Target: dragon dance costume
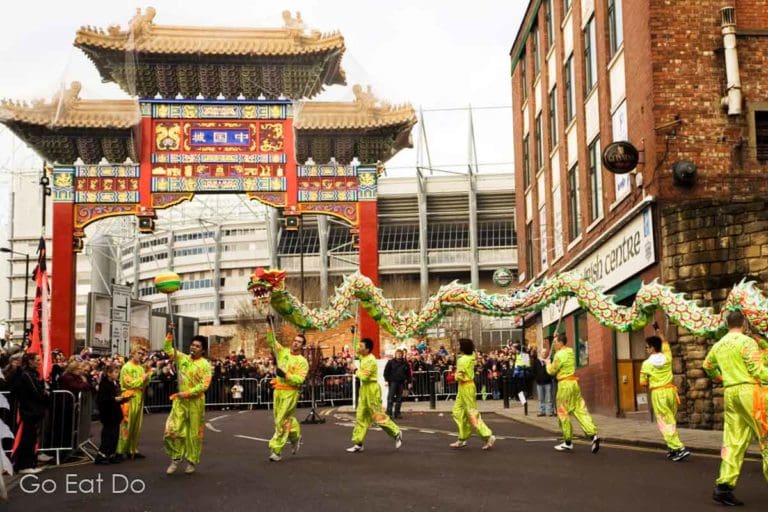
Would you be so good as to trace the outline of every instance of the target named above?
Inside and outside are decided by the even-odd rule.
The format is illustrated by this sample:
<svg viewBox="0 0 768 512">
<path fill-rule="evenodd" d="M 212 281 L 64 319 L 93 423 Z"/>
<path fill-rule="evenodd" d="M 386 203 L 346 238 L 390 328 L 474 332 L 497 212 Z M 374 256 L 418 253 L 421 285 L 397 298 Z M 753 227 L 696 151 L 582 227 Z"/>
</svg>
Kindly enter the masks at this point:
<svg viewBox="0 0 768 512">
<path fill-rule="evenodd" d="M 274 410 L 275 432 L 269 442 L 269 447 L 273 454 L 279 457 L 287 442 L 291 442 L 294 446 L 294 453 L 298 446 L 301 434 L 299 422 L 295 419 L 295 413 L 301 388 L 310 368 L 307 361 L 302 355 L 292 355 L 290 349 L 282 346 L 276 340 L 273 332 L 270 328 L 267 333 L 267 340 L 271 350 L 275 353 L 278 367 L 285 373 L 284 377 L 278 376 L 273 380 L 274 396 Z"/>
<path fill-rule="evenodd" d="M 565 443 L 571 445 L 573 432 L 570 416 L 573 415 L 578 421 L 586 436 L 597 437 L 597 428 L 585 404 L 575 373 L 576 362 L 574 352 L 572 348 L 565 346 L 557 350 L 551 364 L 547 364 L 547 371 L 550 375 L 555 376 L 558 381 L 556 399 L 557 414 Z"/>
<path fill-rule="evenodd" d="M 677 388 L 673 383 L 672 362 L 672 354 L 668 341 L 662 340 L 662 352 L 653 354 L 642 363 L 640 374 L 640 384 L 649 388 L 651 402 L 659 430 L 670 452 L 678 453 L 685 448 L 679 437 L 676 422 L 676 415 L 680 401 Z"/>
<path fill-rule="evenodd" d="M 352 441 L 355 446 L 362 446 L 369 427 L 374 423 L 391 437 L 398 439 L 401 433 L 400 429 L 386 414 L 382 404 L 381 388 L 377 380 L 377 372 L 378 368 L 376 359 L 371 353 L 360 358 L 360 369 L 357 374 L 361 384 L 360 386 L 355 425 L 352 436 Z"/>
<path fill-rule="evenodd" d="M 486 443 L 493 435 L 491 430 L 483 421 L 477 408 L 476 393 L 476 386 L 474 381 L 475 369 L 475 357 L 474 353 L 470 355 L 465 354 L 460 356 L 457 361 L 456 380 L 458 384 L 458 390 L 455 403 L 451 413 L 458 428 L 458 442 L 451 446 L 461 447 L 470 436 L 473 428 Z"/>
<path fill-rule="evenodd" d="M 121 404 L 123 419 L 120 425 L 117 453 L 131 457 L 137 453 L 143 420 L 144 391 L 149 382 L 151 372 L 147 372 L 143 366 L 130 360 L 121 368 L 119 379 L 121 392 L 121 396 L 129 399 Z"/>
<path fill-rule="evenodd" d="M 166 453 L 175 461 L 184 459 L 193 464 L 199 463 L 201 454 L 204 429 L 205 405 L 205 393 L 211 383 L 212 369 L 210 362 L 204 357 L 193 358 L 188 355 L 175 350 L 170 338 L 166 338 L 164 351 L 175 359 L 178 374 L 179 390 L 173 402 L 171 411 L 165 425 L 164 442 Z"/>
<path fill-rule="evenodd" d="M 737 482 L 744 457 L 753 436 L 757 438 L 760 445 L 762 456 L 762 468 L 764 476 L 768 481 L 768 417 L 766 417 L 766 389 L 760 384 L 768 381 L 768 367 L 764 366 L 763 355 L 754 339 L 737 332 L 729 332 L 714 345 L 707 355 L 703 365 L 704 371 L 716 382 L 721 382 L 724 388 L 724 425 L 720 472 L 716 484 L 734 488 Z"/>
</svg>

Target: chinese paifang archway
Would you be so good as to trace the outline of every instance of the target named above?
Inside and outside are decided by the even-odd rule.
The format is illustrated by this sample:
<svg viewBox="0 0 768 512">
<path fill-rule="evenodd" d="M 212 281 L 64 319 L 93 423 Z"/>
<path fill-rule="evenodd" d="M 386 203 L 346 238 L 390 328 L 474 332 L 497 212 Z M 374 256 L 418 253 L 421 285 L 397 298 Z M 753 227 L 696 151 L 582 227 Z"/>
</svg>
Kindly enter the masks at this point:
<svg viewBox="0 0 768 512">
<path fill-rule="evenodd" d="M 154 24 L 155 9 L 136 15 L 124 30 L 114 25 L 105 30 L 85 26 L 77 32 L 74 43 L 94 63 L 104 81 L 114 82 L 135 99 L 81 100 L 77 81 L 50 101 L 18 102 L 4 100 L 0 106 L 0 120 L 48 161 L 53 163 L 53 257 L 51 338 L 53 347 L 69 353 L 74 349 L 76 254 L 82 248 L 87 224 L 112 216 L 134 215 L 147 222 L 156 217 L 156 211 L 190 200 L 198 193 L 237 193 L 283 210 L 286 215 L 319 214 L 335 216 L 359 232 L 360 272 L 378 283 L 377 179 L 386 161 L 410 143 L 410 131 L 417 121 L 412 106 L 380 103 L 369 90 L 354 85 L 354 102 L 314 102 L 309 100 L 333 84 L 346 84 L 341 62 L 345 47 L 342 35 L 306 31 L 300 17 L 283 12 L 284 27 L 272 29 L 232 29 L 167 26 Z M 375 339 L 378 352 L 379 330 L 375 322 L 363 312 L 360 319 L 360 334 Z"/>
</svg>

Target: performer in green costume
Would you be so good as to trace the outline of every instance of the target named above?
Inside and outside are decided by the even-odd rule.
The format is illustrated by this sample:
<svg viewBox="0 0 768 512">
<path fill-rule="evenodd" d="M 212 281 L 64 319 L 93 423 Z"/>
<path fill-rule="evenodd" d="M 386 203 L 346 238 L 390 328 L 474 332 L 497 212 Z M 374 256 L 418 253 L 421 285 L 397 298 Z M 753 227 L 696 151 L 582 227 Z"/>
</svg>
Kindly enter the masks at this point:
<svg viewBox="0 0 768 512">
<path fill-rule="evenodd" d="M 381 397 L 381 388 L 377 381 L 378 366 L 375 358 L 372 354 L 374 343 L 370 338 L 363 338 L 357 354 L 361 355 L 360 364 L 360 369 L 357 373 L 360 384 L 359 397 L 357 406 L 356 419 L 352 437 L 353 446 L 347 449 L 347 453 L 363 452 L 363 443 L 370 426 L 374 423 L 386 433 L 395 439 L 395 448 L 399 449 L 402 444 L 402 434 L 400 429 L 385 413 Z"/>
<path fill-rule="evenodd" d="M 202 447 L 205 411 L 205 393 L 210 384 L 212 376 L 212 368 L 208 360 L 202 356 L 207 348 L 207 338 L 203 336 L 194 336 L 190 345 L 190 354 L 188 355 L 174 349 L 171 336 L 167 336 L 165 342 L 164 350 L 175 360 L 178 378 L 178 392 L 170 396 L 173 405 L 165 426 L 164 441 L 166 453 L 171 457 L 171 463 L 168 467 L 166 473 L 171 474 L 175 473 L 182 458 L 187 460 L 186 474 L 195 473 L 195 465 L 199 463 Z"/>
<path fill-rule="evenodd" d="M 724 389 L 724 425 L 720 472 L 713 495 L 714 500 L 724 505 L 733 506 L 744 504 L 733 495 L 745 454 L 754 435 L 761 446 L 763 475 L 768 479 L 768 417 L 766 417 L 765 389 L 760 384 L 768 381 L 768 368 L 764 365 L 761 352 L 755 340 L 743 334 L 744 316 L 740 311 L 733 311 L 727 315 L 728 332 L 709 351 L 702 366 L 705 372 L 716 382 L 721 382 Z"/>
<path fill-rule="evenodd" d="M 130 360 L 121 368 L 119 379 L 121 394 L 124 400 L 121 404 L 123 417 L 120 427 L 117 454 L 129 458 L 145 458 L 138 450 L 138 446 L 143 422 L 144 392 L 149 382 L 151 374 L 142 364 L 147 352 L 142 346 L 135 346 L 131 352 Z"/>
<path fill-rule="evenodd" d="M 673 384 L 672 363 L 672 353 L 668 342 L 657 335 L 646 338 L 646 350 L 651 354 L 642 364 L 640 374 L 640 384 L 649 388 L 651 402 L 656 419 L 658 427 L 668 448 L 668 458 L 676 462 L 684 459 L 691 454 L 681 441 L 677 430 L 676 417 L 678 406 L 680 402 L 677 387 Z M 657 334 L 659 328 L 654 324 Z"/>
<path fill-rule="evenodd" d="M 559 451 L 569 451 L 573 449 L 572 440 L 573 433 L 570 415 L 575 416 L 585 434 L 592 438 L 591 451 L 596 454 L 600 447 L 600 439 L 597 434 L 597 429 L 584 402 L 575 372 L 576 361 L 573 349 L 566 346 L 567 341 L 564 334 L 558 334 L 555 341 L 555 354 L 552 363 L 547 365 L 547 372 L 557 378 L 558 384 L 556 398 L 556 405 L 558 418 L 563 434 L 564 442 L 554 447 Z"/>
<path fill-rule="evenodd" d="M 295 417 L 295 413 L 301 388 L 308 373 L 309 367 L 307 360 L 302 356 L 302 350 L 306 343 L 306 339 L 303 334 L 296 334 L 289 348 L 284 347 L 277 342 L 272 328 L 270 319 L 268 318 L 267 340 L 276 357 L 276 372 L 277 376 L 272 382 L 274 393 L 274 410 L 275 432 L 269 443 L 270 452 L 269 461 L 281 461 L 281 453 L 287 442 L 292 443 L 292 453 L 296 454 L 301 446 L 301 435 L 300 426 Z"/>
<path fill-rule="evenodd" d="M 461 448 L 465 447 L 473 429 L 485 442 L 482 449 L 487 450 L 492 447 L 496 439 L 492 432 L 483 421 L 477 408 L 476 395 L 476 387 L 474 382 L 475 366 L 474 344 L 472 340 L 466 339 L 459 339 L 459 345 L 462 355 L 457 359 L 456 380 L 458 387 L 458 392 L 452 412 L 452 416 L 458 427 L 458 440 L 449 445 L 453 448 Z"/>
</svg>

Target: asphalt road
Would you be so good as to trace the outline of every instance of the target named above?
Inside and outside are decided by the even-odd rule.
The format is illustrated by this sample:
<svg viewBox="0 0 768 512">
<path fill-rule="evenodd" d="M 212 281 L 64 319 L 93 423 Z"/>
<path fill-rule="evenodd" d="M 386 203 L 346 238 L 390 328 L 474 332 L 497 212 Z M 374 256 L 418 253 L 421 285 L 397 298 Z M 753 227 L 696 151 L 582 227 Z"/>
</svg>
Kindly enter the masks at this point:
<svg viewBox="0 0 768 512">
<path fill-rule="evenodd" d="M 427 511 L 438 510 L 657 511 L 719 509 L 710 496 L 719 461 L 716 457 L 695 454 L 685 463 L 670 463 L 661 451 L 606 445 L 594 456 L 586 443 L 577 444 L 572 454 L 553 451 L 555 440 L 549 433 L 493 415 L 484 417 L 499 439 L 492 451 L 480 451 L 481 441 L 474 437 L 463 451 L 447 447 L 456 438 L 450 414 L 412 414 L 399 422 L 404 429 L 404 446 L 396 452 L 393 441 L 381 431 L 370 431 L 362 454 L 349 454 L 343 450 L 350 445 L 352 416 L 327 409 L 325 425 L 302 425 L 305 443 L 296 457 L 286 449 L 282 463 L 269 462 L 266 441 L 272 434 L 271 412 L 261 411 L 210 411 L 202 460 L 195 475 L 164 475 L 168 460 L 161 447 L 165 414 L 146 415 L 141 448 L 148 458 L 112 466 L 76 465 L 51 469 L 24 480 L 14 479 L 9 503 L 0 506 L 3 510 L 31 512 L 39 510 L 120 511 L 313 511 Z M 752 510 L 768 510 L 768 491 L 757 461 L 746 461 L 736 495 Z M 308 413 L 304 408 L 297 415 L 301 421 Z"/>
</svg>

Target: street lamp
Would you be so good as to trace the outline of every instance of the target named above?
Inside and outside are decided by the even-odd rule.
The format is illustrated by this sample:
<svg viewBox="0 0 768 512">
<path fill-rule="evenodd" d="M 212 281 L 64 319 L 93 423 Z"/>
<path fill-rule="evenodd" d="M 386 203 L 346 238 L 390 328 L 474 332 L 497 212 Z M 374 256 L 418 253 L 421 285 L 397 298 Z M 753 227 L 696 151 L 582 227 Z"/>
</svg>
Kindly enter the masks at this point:
<svg viewBox="0 0 768 512">
<path fill-rule="evenodd" d="M 27 313 L 29 296 L 28 298 L 29 272 L 30 257 L 29 254 L 20 252 L 4 247 L 0 247 L 0 252 L 8 253 L 23 256 L 25 257 L 25 297 L 24 301 L 23 324 L 23 345 L 26 345 L 27 338 L 28 318 Z"/>
</svg>

